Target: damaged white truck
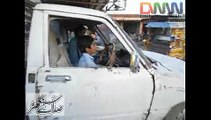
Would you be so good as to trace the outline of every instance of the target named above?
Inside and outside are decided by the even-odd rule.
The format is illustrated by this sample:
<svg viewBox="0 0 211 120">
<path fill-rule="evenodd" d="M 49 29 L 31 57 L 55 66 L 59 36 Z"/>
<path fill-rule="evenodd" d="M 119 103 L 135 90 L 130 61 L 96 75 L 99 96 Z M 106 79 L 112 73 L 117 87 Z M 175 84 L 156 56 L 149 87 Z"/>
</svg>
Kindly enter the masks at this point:
<svg viewBox="0 0 211 120">
<path fill-rule="evenodd" d="M 164 63 L 157 62 L 155 58 L 147 56 L 143 53 L 136 43 L 133 42 L 130 38 L 106 13 L 95 10 L 84 8 L 70 6 L 51 4 L 38 4 L 34 8 L 30 31 L 27 55 L 26 77 L 25 86 L 26 95 L 25 99 L 26 105 L 26 119 L 33 120 L 50 120 L 54 119 L 61 120 L 185 120 L 185 84 L 184 77 L 181 77 L 170 68 L 166 68 Z M 102 65 L 97 68 L 85 68 L 74 66 L 71 63 L 68 52 L 69 44 L 69 34 L 67 33 L 82 24 L 89 28 L 94 27 L 101 40 L 106 44 L 111 44 L 112 50 L 116 51 L 116 63 L 112 66 Z"/>
</svg>

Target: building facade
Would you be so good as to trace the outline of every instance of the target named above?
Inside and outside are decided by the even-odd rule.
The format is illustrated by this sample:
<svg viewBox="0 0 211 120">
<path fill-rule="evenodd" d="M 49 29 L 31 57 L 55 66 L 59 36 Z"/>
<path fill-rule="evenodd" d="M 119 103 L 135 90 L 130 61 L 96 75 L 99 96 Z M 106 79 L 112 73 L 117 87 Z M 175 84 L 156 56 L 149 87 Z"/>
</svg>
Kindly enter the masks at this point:
<svg viewBox="0 0 211 120">
<path fill-rule="evenodd" d="M 122 28 L 135 40 L 140 41 L 147 41 L 146 44 L 142 42 L 144 49 L 164 54 L 183 59 L 185 58 L 185 0 L 111 0 L 104 9 L 113 19 L 117 21 Z M 175 39 L 182 41 L 175 45 L 180 47 L 171 47 Z"/>
<path fill-rule="evenodd" d="M 183 0 L 110 0 L 109 4 L 105 7 L 106 12 L 110 15 L 111 15 L 113 19 L 117 21 L 124 30 L 128 33 L 134 33 L 138 35 L 141 34 L 147 34 L 147 31 L 149 35 L 153 30 L 150 30 L 150 28 L 163 29 L 176 29 L 179 27 L 175 26 L 168 26 L 164 27 L 162 26 L 162 22 L 167 22 L 165 21 L 174 22 L 178 22 L 178 24 L 180 24 L 184 25 L 185 21 L 185 1 Z M 146 27 L 149 22 L 160 22 L 160 26 L 154 26 Z M 161 30 L 154 30 L 155 32 Z M 182 27 L 185 28 L 185 26 Z"/>
</svg>

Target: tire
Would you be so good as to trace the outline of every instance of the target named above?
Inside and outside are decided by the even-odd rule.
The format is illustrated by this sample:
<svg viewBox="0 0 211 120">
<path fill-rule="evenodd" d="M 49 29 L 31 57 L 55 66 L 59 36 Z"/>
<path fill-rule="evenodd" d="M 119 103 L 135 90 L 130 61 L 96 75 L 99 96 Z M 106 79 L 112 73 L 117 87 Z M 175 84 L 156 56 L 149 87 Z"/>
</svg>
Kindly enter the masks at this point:
<svg viewBox="0 0 211 120">
<path fill-rule="evenodd" d="M 180 103 L 182 104 L 179 104 L 172 108 L 167 114 L 164 118 L 163 120 L 185 120 L 185 112 L 184 103 Z"/>
</svg>

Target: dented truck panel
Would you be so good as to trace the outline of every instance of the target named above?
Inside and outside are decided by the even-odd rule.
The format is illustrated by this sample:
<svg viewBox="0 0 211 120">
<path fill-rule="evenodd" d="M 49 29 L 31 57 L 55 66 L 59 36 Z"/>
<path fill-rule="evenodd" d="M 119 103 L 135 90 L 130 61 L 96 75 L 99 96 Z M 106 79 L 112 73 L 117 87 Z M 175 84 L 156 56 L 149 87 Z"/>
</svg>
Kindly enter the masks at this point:
<svg viewBox="0 0 211 120">
<path fill-rule="evenodd" d="M 145 55 L 149 57 L 154 59 L 155 61 L 159 61 L 157 64 L 155 72 L 154 70 L 155 80 L 155 94 L 154 98 L 149 117 L 150 120 L 164 119 L 165 118 L 166 120 L 170 119 L 175 119 L 181 114 L 182 114 L 184 118 L 185 104 L 185 75 L 184 73 L 185 69 L 185 65 L 184 61 L 171 57 L 147 51 L 144 51 Z"/>
<path fill-rule="evenodd" d="M 176 83 L 184 83 L 182 82 L 177 82 L 182 79 L 180 79 L 169 77 L 163 76 L 159 78 L 158 78 L 156 82 L 155 96 L 153 102 L 150 113 L 149 119 L 155 120 L 159 118 L 161 119 L 165 119 L 164 118 L 171 109 L 175 109 L 174 108 L 177 104 L 181 104 L 180 108 L 179 108 L 181 113 L 185 108 L 184 102 L 185 98 L 185 93 L 184 84 L 179 85 Z M 176 112 L 175 114 L 177 114 Z"/>
</svg>

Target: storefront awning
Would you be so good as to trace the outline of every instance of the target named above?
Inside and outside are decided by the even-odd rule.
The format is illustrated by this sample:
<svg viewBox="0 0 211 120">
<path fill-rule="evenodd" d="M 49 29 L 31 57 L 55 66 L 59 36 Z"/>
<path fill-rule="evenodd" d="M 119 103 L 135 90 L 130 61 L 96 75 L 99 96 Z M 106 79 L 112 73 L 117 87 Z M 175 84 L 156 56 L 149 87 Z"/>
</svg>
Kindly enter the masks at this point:
<svg viewBox="0 0 211 120">
<path fill-rule="evenodd" d="M 119 21 L 141 21 L 143 18 L 140 17 L 140 15 L 132 14 L 134 15 L 130 14 L 110 14 L 110 15 L 114 20 Z"/>
<path fill-rule="evenodd" d="M 112 17 L 114 20 L 119 21 L 141 21 L 142 19 L 143 18 L 133 17 L 128 18 L 126 17 Z"/>
<path fill-rule="evenodd" d="M 185 28 L 185 22 L 149 22 L 146 26 L 146 27 L 151 28 Z"/>
</svg>

